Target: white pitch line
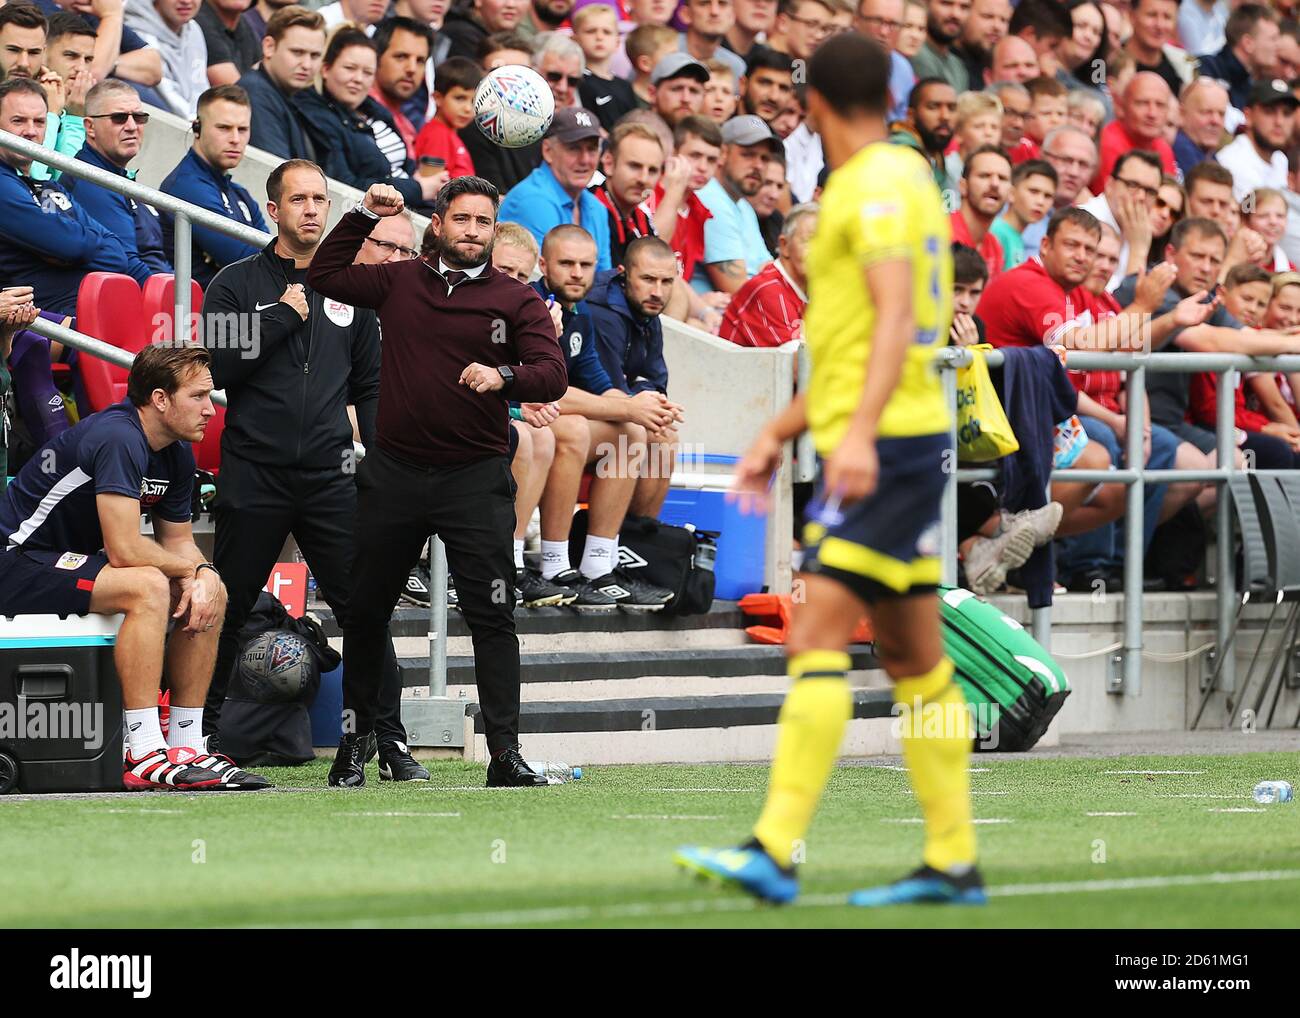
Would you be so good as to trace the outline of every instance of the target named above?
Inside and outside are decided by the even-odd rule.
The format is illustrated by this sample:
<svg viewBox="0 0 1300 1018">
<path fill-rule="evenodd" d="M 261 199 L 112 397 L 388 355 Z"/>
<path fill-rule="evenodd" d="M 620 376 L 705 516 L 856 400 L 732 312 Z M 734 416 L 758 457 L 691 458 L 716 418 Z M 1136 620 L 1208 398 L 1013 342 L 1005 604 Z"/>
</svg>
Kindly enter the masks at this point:
<svg viewBox="0 0 1300 1018">
<path fill-rule="evenodd" d="M 1206 812 L 1217 813 L 1263 813 L 1267 811 L 1262 808 L 1253 808 L 1240 807 L 1236 808 L 1208 808 Z"/>
<path fill-rule="evenodd" d="M 634 815 L 613 815 L 610 819 L 617 820 L 690 820 L 694 821 L 723 819 L 722 815 L 656 815 L 636 814 Z"/>
<path fill-rule="evenodd" d="M 462 816 L 459 812 L 427 812 L 405 811 L 368 811 L 364 812 L 340 812 L 332 815 L 339 817 L 416 817 L 453 818 Z"/>
<path fill-rule="evenodd" d="M 865 767 L 869 769 L 878 769 L 902 772 L 907 772 L 908 768 L 900 765 L 866 764 Z M 967 773 L 989 773 L 991 768 L 967 768 Z"/>
<path fill-rule="evenodd" d="M 1154 797 L 1164 798 L 1187 799 L 1211 799 L 1234 800 L 1243 800 L 1249 797 L 1245 793 L 1231 794 L 1189 793 L 1156 793 Z"/>
<path fill-rule="evenodd" d="M 718 897 L 710 895 L 679 902 L 645 902 L 603 907 L 583 906 L 472 913 L 441 912 L 406 915 L 323 920 L 318 925 L 333 928 L 391 928 L 395 920 L 427 926 L 502 926 L 619 919 L 653 919 L 690 914 L 758 911 L 765 908 L 746 897 Z M 1268 871 L 1218 872 L 1202 874 L 994 886 L 986 892 L 993 898 L 1079 894 L 1257 882 L 1300 881 L 1300 869 Z M 845 906 L 847 891 L 837 894 L 806 895 L 788 907 L 796 909 Z M 247 924 L 246 928 L 283 928 L 284 920 L 275 924 Z M 313 922 L 293 921 L 294 926 L 312 926 Z"/>
<path fill-rule="evenodd" d="M 1138 816 L 1137 812 L 1087 812 L 1083 815 L 1090 817 L 1121 817 Z"/>
<path fill-rule="evenodd" d="M 887 823 L 910 824 L 920 824 L 924 823 L 923 818 L 882 818 L 880 822 Z M 972 823 L 977 825 L 984 824 L 1002 824 L 1016 822 L 1012 819 L 1000 818 L 980 818 L 972 820 Z"/>
<path fill-rule="evenodd" d="M 1101 772 L 1107 775 L 1200 775 L 1207 773 L 1202 770 L 1191 771 L 1181 770 L 1112 770 Z"/>
<path fill-rule="evenodd" d="M 748 794 L 762 791 L 762 789 L 754 788 L 745 788 L 741 789 L 717 787 L 685 787 L 681 788 L 652 788 L 645 791 L 660 793 L 717 793 Z"/>
<path fill-rule="evenodd" d="M 142 809 L 87 809 L 82 812 L 101 814 L 183 814 L 187 811 L 182 810 L 160 809 L 152 809 L 144 808 Z"/>
</svg>

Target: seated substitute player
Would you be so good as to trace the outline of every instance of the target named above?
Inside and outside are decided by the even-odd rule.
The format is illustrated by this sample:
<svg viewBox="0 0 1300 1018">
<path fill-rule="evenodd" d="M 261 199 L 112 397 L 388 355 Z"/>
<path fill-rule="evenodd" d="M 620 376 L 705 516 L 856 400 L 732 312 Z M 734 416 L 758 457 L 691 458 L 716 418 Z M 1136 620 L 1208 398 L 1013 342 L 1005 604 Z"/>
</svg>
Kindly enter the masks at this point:
<svg viewBox="0 0 1300 1018">
<path fill-rule="evenodd" d="M 541 296 L 561 308 L 560 344 L 565 355 L 570 385 L 559 403 L 560 417 L 549 426 L 555 437 L 555 454 L 541 499 L 542 546 L 541 580 L 575 593 L 569 606 L 581 611 L 659 611 L 671 598 L 673 592 L 647 583 L 618 568 L 618 534 L 638 488 L 638 464 L 647 462 L 647 429 L 658 432 L 672 425 L 681 409 L 656 390 L 646 390 L 630 396 L 611 382 L 597 350 L 596 328 L 590 308 L 584 303 L 594 284 L 597 251 L 594 239 L 583 228 L 567 223 L 549 230 L 544 239 L 541 258 L 542 279 L 533 284 Z M 569 562 L 569 534 L 585 466 L 594 462 L 596 469 L 589 496 L 589 523 L 582 558 L 576 569 Z"/>
<path fill-rule="evenodd" d="M 922 868 L 895 884 L 852 893 L 849 904 L 868 906 L 924 902 L 979 904 L 987 900 L 977 869 L 967 766 L 973 738 L 969 715 L 942 644 L 937 597 L 940 504 L 950 446 L 945 434 L 951 416 L 932 362 L 934 348 L 946 343 L 951 316 L 952 270 L 948 218 L 924 157 L 887 141 L 888 55 L 876 42 L 852 33 L 829 39 L 814 52 L 808 66 L 808 112 L 824 142 L 832 173 L 822 196 L 819 227 L 808 255 L 810 293 L 804 329 L 813 368 L 809 387 L 765 427 L 737 468 L 736 486 L 743 496 L 762 500 L 788 441 L 809 429 L 824 469 L 805 535 L 805 599 L 795 609 L 787 650 L 793 685 L 784 705 L 765 808 L 748 842 L 734 849 L 683 848 L 676 863 L 775 903 L 793 901 L 799 889 L 792 865 L 830 774 L 852 707 L 847 644 L 864 610 L 871 613 L 881 663 L 892 679 L 902 719 L 904 757 L 926 825 Z"/>
<path fill-rule="evenodd" d="M 191 496 L 196 463 L 189 443 L 201 441 L 214 411 L 208 353 L 203 348 L 150 345 L 137 355 L 128 376 L 127 399 L 83 420 L 47 445 L 23 467 L 0 500 L 0 533 L 6 544 L 0 555 L 0 614 L 126 614 L 116 639 L 114 658 L 122 689 L 126 745 L 123 786 L 127 790 L 164 789 L 201 790 L 268 788 L 267 780 L 239 769 L 226 757 L 208 753 L 202 734 L 203 705 L 213 672 L 227 595 L 220 577 L 195 544 L 191 526 Z M 168 739 L 161 734 L 157 702 L 165 664 L 171 695 Z M 140 514 L 151 514 L 155 540 L 140 535 Z"/>
</svg>

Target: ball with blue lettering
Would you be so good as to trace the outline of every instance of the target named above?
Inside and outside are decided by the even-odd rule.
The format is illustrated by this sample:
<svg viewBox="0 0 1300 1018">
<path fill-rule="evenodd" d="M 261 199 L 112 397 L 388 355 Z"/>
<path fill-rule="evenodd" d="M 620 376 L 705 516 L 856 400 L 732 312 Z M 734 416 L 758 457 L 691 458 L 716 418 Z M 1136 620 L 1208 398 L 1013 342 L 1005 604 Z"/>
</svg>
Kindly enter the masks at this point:
<svg viewBox="0 0 1300 1018">
<path fill-rule="evenodd" d="M 507 65 L 489 72 L 481 81 L 476 91 L 474 101 L 475 122 L 482 133 L 495 144 L 508 148 L 520 148 L 539 142 L 549 128 L 554 112 L 554 97 L 546 80 L 532 68 L 518 65 Z"/>
<path fill-rule="evenodd" d="M 296 634 L 285 630 L 271 630 L 258 635 L 245 646 L 238 663 L 239 675 L 248 693 L 259 703 L 283 703 L 305 700 L 319 684 L 319 668 L 314 655 L 304 639 Z"/>
</svg>

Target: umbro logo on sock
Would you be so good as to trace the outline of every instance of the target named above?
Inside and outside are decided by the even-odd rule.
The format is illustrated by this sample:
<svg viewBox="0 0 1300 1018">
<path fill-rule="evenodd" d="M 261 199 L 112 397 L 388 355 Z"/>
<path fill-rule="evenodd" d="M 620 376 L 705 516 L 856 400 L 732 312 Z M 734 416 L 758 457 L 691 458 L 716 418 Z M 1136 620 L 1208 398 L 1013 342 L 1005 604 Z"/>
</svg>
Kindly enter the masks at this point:
<svg viewBox="0 0 1300 1018">
<path fill-rule="evenodd" d="M 185 719 L 187 720 L 177 721 L 177 728 L 187 728 L 193 724 L 193 719 Z"/>
</svg>

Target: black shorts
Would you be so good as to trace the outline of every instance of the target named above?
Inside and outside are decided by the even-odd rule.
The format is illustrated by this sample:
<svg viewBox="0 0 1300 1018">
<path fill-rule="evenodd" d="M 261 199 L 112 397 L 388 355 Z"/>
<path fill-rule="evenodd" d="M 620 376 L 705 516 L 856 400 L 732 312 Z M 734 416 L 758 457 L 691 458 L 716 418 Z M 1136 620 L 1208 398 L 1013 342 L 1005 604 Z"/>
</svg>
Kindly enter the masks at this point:
<svg viewBox="0 0 1300 1018">
<path fill-rule="evenodd" d="M 949 475 L 944 467 L 952 461 L 947 434 L 877 440 L 879 475 L 875 493 L 867 498 L 832 511 L 827 508 L 823 481 L 808 508 L 804 537 L 806 553 L 802 571 L 835 579 L 868 604 L 887 598 L 895 598 L 935 590 L 940 580 L 940 515 L 942 494 Z"/>
<path fill-rule="evenodd" d="M 26 551 L 15 549 L 0 553 L 0 617 L 27 614 L 86 615 L 90 613 L 91 596 L 98 574 L 109 562 L 103 552 L 90 554 L 49 551 Z"/>
</svg>

